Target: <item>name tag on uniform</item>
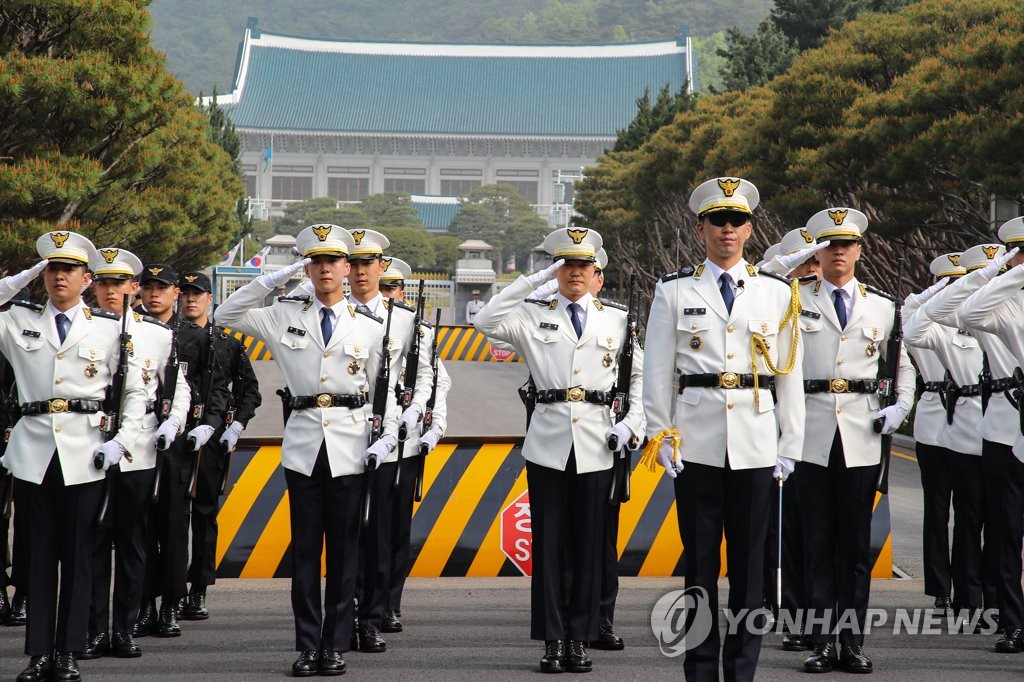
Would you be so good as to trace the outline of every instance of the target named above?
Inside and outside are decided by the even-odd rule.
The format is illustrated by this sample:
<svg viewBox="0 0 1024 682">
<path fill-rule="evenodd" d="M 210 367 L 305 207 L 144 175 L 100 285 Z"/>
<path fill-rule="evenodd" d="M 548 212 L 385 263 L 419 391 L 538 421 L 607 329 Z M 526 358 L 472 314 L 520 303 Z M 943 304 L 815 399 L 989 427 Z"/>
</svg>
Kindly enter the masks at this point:
<svg viewBox="0 0 1024 682">
<path fill-rule="evenodd" d="M 973 337 L 973 335 L 971 331 L 962 329 L 958 329 L 957 331 L 958 335 L 968 336 L 969 337 Z"/>
<path fill-rule="evenodd" d="M 812 319 L 820 319 L 821 314 L 808 310 L 801 310 L 800 315 Z"/>
<path fill-rule="evenodd" d="M 541 329 L 557 330 L 560 325 L 552 323 L 546 322 L 541 322 L 540 325 Z"/>
<path fill-rule="evenodd" d="M 27 330 L 23 330 L 22 335 L 33 338 L 40 338 L 40 332 L 32 330 L 25 329 Z"/>
<path fill-rule="evenodd" d="M 187 377 L 189 376 L 188 374 L 189 364 L 187 361 L 179 361 L 179 371 Z"/>
<path fill-rule="evenodd" d="M 302 329 L 290 326 L 287 328 L 287 332 L 293 334 L 300 336 L 306 336 L 306 331 Z"/>
<path fill-rule="evenodd" d="M 684 308 L 684 315 L 706 315 L 706 308 Z"/>
</svg>

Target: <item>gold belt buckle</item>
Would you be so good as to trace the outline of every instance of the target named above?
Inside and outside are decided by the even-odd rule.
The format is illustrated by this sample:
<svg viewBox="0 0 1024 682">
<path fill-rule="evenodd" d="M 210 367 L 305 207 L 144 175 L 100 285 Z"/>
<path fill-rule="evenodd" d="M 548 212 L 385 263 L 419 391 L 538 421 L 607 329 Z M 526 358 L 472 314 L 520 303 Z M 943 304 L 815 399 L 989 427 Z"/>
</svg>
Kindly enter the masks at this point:
<svg viewBox="0 0 1024 682">
<path fill-rule="evenodd" d="M 64 399 L 52 399 L 49 404 L 49 413 L 63 413 L 68 411 L 68 401 Z"/>
<path fill-rule="evenodd" d="M 727 389 L 732 389 L 737 388 L 740 384 L 740 378 L 738 374 L 733 372 L 724 372 L 719 375 L 719 387 Z"/>
<path fill-rule="evenodd" d="M 584 401 L 585 396 L 585 392 L 583 388 L 579 387 L 574 387 L 567 389 L 566 397 L 568 402 L 580 402 Z"/>
<path fill-rule="evenodd" d="M 333 407 L 333 399 L 331 395 L 324 393 L 316 395 L 316 403 L 318 407 L 323 408 Z"/>
<path fill-rule="evenodd" d="M 829 391 L 832 393 L 845 393 L 849 391 L 849 384 L 847 380 L 842 378 L 835 378 L 829 381 Z"/>
</svg>

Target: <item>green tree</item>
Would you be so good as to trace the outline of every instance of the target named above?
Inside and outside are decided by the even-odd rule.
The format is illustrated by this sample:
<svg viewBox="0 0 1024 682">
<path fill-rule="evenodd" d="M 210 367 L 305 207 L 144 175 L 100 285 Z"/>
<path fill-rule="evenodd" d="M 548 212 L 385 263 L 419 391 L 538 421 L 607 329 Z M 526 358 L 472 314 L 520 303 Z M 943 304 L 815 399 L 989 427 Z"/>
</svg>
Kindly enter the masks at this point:
<svg viewBox="0 0 1024 682">
<path fill-rule="evenodd" d="M 366 226 L 378 230 L 389 227 L 417 227 L 421 230 L 425 229 L 418 213 L 411 203 L 411 194 L 395 192 L 389 192 L 366 196 L 360 204 L 360 209 L 366 217 L 367 222 Z"/>
<path fill-rule="evenodd" d="M 272 220 L 277 233 L 296 236 L 302 229 L 310 225 L 325 223 L 338 225 L 349 229 L 367 226 L 368 219 L 359 206 L 345 206 L 338 208 L 336 199 L 332 197 L 320 197 L 287 204 L 284 210 L 284 216 Z"/>
<path fill-rule="evenodd" d="M 495 248 L 501 264 L 514 257 L 518 268 L 525 267 L 531 249 L 541 242 L 547 231 L 547 223 L 536 212 L 529 202 L 520 196 L 511 185 L 498 184 L 481 187 L 470 193 L 461 209 L 452 220 L 449 231 L 454 236 L 482 239 Z"/>
<path fill-rule="evenodd" d="M 450 235 L 432 235 L 430 240 L 435 252 L 435 262 L 433 267 L 439 270 L 450 274 L 454 273 L 457 261 L 460 257 L 458 246 L 464 241 L 462 238 Z"/>
<path fill-rule="evenodd" d="M 0 112 L 0 157 L 6 161 L 0 165 L 0 259 L 12 270 L 34 259 L 32 244 L 42 231 L 59 228 L 78 229 L 99 245 L 115 244 L 133 251 L 144 260 L 173 258 L 175 265 L 189 268 L 205 265 L 220 255 L 236 230 L 235 201 L 244 191 L 229 155 L 211 140 L 208 121 L 178 81 L 166 71 L 162 57 L 150 46 L 148 15 L 138 4 L 127 0 L 97 0 L 87 3 L 59 0 L 44 3 L 8 0 L 0 12 Z"/>
<path fill-rule="evenodd" d="M 691 109 L 695 101 L 695 97 L 686 92 L 686 85 L 673 95 L 666 84 L 661 89 L 655 103 L 651 105 L 649 89 L 645 89 L 644 93 L 637 101 L 637 114 L 626 129 L 617 131 L 617 139 L 613 151 L 626 151 L 636 149 L 656 131 L 671 122 L 677 113 Z"/>
<path fill-rule="evenodd" d="M 721 68 L 722 86 L 728 90 L 744 90 L 750 87 L 763 85 L 788 69 L 797 53 L 797 49 L 793 41 L 789 38 L 771 21 L 763 21 L 754 34 L 748 35 L 734 27 L 726 30 L 726 47 L 718 51 L 718 55 L 725 60 Z"/>
<path fill-rule="evenodd" d="M 380 231 L 390 240 L 390 247 L 385 251 L 387 255 L 397 257 L 407 262 L 415 270 L 431 269 L 435 267 L 436 259 L 436 253 L 428 233 L 421 227 L 381 227 Z"/>
</svg>

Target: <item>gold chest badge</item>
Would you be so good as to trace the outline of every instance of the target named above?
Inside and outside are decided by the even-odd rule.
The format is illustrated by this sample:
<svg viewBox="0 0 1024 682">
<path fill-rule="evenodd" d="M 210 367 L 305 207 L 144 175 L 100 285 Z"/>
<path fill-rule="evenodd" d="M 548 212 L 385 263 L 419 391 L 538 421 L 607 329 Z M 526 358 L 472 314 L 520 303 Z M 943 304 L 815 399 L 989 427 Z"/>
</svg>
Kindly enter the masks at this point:
<svg viewBox="0 0 1024 682">
<path fill-rule="evenodd" d="M 607 368 L 611 366 L 614 362 L 611 353 L 605 353 L 602 359 L 603 366 Z"/>
<path fill-rule="evenodd" d="M 689 341 L 689 346 L 692 350 L 696 351 L 700 351 L 703 346 L 703 341 L 700 336 L 694 335 Z"/>
<path fill-rule="evenodd" d="M 354 375 L 358 373 L 360 367 L 357 361 L 353 359 L 347 367 L 347 370 L 350 375 Z"/>
<path fill-rule="evenodd" d="M 94 377 L 98 374 L 98 369 L 96 365 L 91 363 L 85 367 L 84 372 L 85 376 L 90 379 Z"/>
<path fill-rule="evenodd" d="M 142 380 L 144 385 L 148 385 L 152 381 L 153 375 L 152 371 L 148 370 L 143 370 L 142 376 Z"/>
</svg>

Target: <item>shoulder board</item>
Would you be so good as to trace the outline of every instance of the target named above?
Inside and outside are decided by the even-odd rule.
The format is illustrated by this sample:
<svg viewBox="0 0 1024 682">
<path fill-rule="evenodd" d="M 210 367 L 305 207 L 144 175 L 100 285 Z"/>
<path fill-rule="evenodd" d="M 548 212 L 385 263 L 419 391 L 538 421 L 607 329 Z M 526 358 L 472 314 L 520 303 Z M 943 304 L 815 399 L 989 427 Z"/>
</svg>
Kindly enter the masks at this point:
<svg viewBox="0 0 1024 682">
<path fill-rule="evenodd" d="M 526 303 L 530 303 L 547 307 L 549 304 L 548 300 L 529 298 L 524 300 Z"/>
<path fill-rule="evenodd" d="M 861 283 L 862 292 L 869 292 L 881 297 L 889 300 L 895 302 L 898 300 L 891 294 L 875 287 Z"/>
<path fill-rule="evenodd" d="M 142 321 L 142 314 L 136 311 L 133 311 L 132 316 L 133 314 L 134 321 L 138 323 Z"/>
<path fill-rule="evenodd" d="M 433 324 L 425 321 L 420 321 L 420 326 L 425 328 L 428 329 L 433 329 Z"/>
<path fill-rule="evenodd" d="M 164 328 L 169 330 L 171 326 L 157 319 L 147 315 L 141 316 L 141 320 Z"/>
<path fill-rule="evenodd" d="M 755 265 L 749 263 L 745 263 L 745 268 L 748 274 L 748 276 L 755 277 L 758 275 L 758 270 Z"/>
<path fill-rule="evenodd" d="M 106 311 L 101 308 L 92 307 L 84 309 L 90 312 L 94 316 L 119 321 L 120 317 L 114 313 Z"/>
<path fill-rule="evenodd" d="M 283 302 L 300 302 L 305 303 L 311 301 L 310 297 L 306 296 L 279 296 L 276 301 Z"/>
<path fill-rule="evenodd" d="M 42 304 L 36 303 L 29 301 L 19 299 L 10 301 L 11 305 L 27 308 L 36 312 L 42 312 L 44 307 Z"/>
<path fill-rule="evenodd" d="M 383 305 L 387 308 L 395 307 L 395 309 L 404 310 L 415 314 L 416 310 L 415 308 L 401 301 L 384 297 Z"/>
<path fill-rule="evenodd" d="M 678 271 L 664 275 L 660 281 L 663 282 L 668 282 L 680 278 L 693 276 L 695 273 L 695 267 L 687 265 L 682 267 Z"/>
<path fill-rule="evenodd" d="M 776 274 L 763 269 L 759 271 L 759 274 L 778 281 L 784 283 L 788 287 L 790 287 L 792 283 L 792 280 L 788 278 L 781 275 Z"/>
<path fill-rule="evenodd" d="M 814 290 L 814 294 L 818 294 L 820 291 L 821 284 L 821 280 L 819 280 L 815 283 Z"/>
<path fill-rule="evenodd" d="M 806 275 L 802 277 L 798 278 L 798 281 L 801 286 L 813 283 L 819 281 L 816 275 L 810 274 L 812 275 Z"/>
<path fill-rule="evenodd" d="M 377 322 L 382 324 L 384 323 L 384 319 L 374 314 L 368 310 L 363 309 L 363 310 L 352 308 L 350 306 L 350 310 L 355 310 L 356 313 L 363 315 Z"/>
<path fill-rule="evenodd" d="M 628 311 L 628 306 L 622 304 L 617 302 L 611 301 L 604 299 L 597 299 L 605 306 L 625 311 Z"/>
</svg>

